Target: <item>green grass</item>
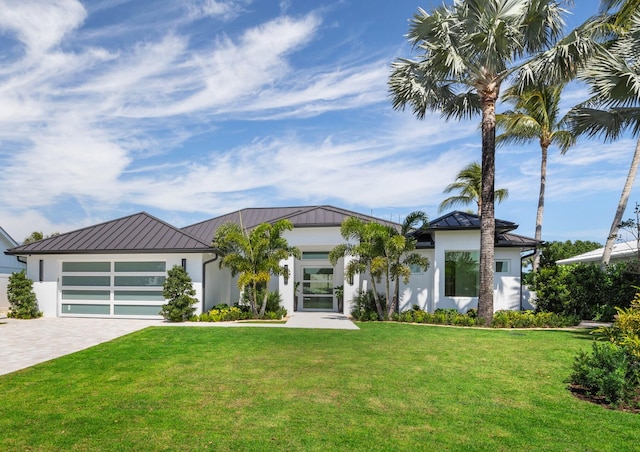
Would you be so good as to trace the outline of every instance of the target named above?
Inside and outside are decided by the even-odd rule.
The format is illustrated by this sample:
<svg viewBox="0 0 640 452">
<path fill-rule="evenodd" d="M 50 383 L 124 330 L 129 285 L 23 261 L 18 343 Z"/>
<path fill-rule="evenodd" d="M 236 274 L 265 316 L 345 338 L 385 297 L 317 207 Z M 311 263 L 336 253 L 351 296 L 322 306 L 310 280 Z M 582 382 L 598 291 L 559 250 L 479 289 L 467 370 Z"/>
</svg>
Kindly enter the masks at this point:
<svg viewBox="0 0 640 452">
<path fill-rule="evenodd" d="M 608 410 L 573 398 L 562 381 L 567 377 L 576 351 L 589 348 L 592 340 L 586 332 L 465 329 L 419 325 L 360 323 L 361 331 L 314 330 L 274 328 L 206 328 L 166 327 L 150 328 L 105 344 L 0 378 L 0 450 L 65 451 L 110 450 L 122 451 L 193 450 L 356 450 L 625 451 L 639 448 L 640 416 Z"/>
</svg>

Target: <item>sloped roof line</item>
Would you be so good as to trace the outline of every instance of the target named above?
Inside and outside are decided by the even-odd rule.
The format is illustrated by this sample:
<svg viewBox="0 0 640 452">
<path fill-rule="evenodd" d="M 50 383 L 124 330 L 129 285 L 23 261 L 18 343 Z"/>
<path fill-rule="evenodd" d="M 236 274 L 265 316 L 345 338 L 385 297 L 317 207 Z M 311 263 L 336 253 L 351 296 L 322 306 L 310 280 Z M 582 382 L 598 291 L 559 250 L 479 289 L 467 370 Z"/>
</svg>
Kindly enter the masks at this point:
<svg viewBox="0 0 640 452">
<path fill-rule="evenodd" d="M 269 207 L 246 208 L 183 227 L 181 230 L 189 232 L 203 240 L 212 240 L 216 229 L 225 222 L 238 222 L 241 216 L 243 220 L 243 226 L 249 230 L 260 224 L 265 222 L 272 223 L 284 219 L 292 220 L 295 227 L 307 227 L 335 225 L 340 223 L 328 218 L 332 215 L 347 217 L 357 217 L 367 221 L 382 223 L 398 228 L 399 224 L 379 218 L 328 205 L 318 206 Z M 318 212 L 318 222 L 308 222 L 309 218 L 304 216 L 313 216 L 313 212 Z M 323 220 L 321 212 L 327 212 Z M 297 223 L 295 218 L 300 218 L 301 222 Z"/>
<path fill-rule="evenodd" d="M 565 265 L 583 262 L 585 263 L 590 262 L 597 262 L 601 261 L 604 251 L 604 247 L 603 247 L 574 256 L 556 261 L 556 264 L 561 265 Z M 612 251 L 611 258 L 618 258 L 633 257 L 637 256 L 638 250 L 638 240 L 631 240 L 629 241 L 615 243 Z"/>
<path fill-rule="evenodd" d="M 89 226 L 8 250 L 6 254 L 47 254 L 81 252 L 97 252 L 122 251 L 140 252 L 170 250 L 175 251 L 179 250 L 190 251 L 211 249 L 210 245 L 199 238 L 177 228 L 145 212 L 140 212 L 135 214 Z M 149 234 L 149 226 L 153 226 L 154 234 Z M 181 242 L 181 246 L 177 246 L 177 242 Z M 135 232 L 134 238 L 130 235 Z M 186 241 L 181 240 L 186 237 Z"/>
<path fill-rule="evenodd" d="M 9 242 L 11 244 L 14 246 L 18 246 L 19 245 L 17 241 L 12 238 L 5 229 L 3 229 L 0 225 L 0 234 L 6 238 Z"/>
<path fill-rule="evenodd" d="M 459 211 L 453 211 L 437 218 L 429 222 L 427 229 L 475 229 L 480 228 L 480 215 Z M 496 229 L 504 232 L 514 230 L 518 228 L 518 224 L 508 221 L 499 219 L 495 219 Z"/>
</svg>

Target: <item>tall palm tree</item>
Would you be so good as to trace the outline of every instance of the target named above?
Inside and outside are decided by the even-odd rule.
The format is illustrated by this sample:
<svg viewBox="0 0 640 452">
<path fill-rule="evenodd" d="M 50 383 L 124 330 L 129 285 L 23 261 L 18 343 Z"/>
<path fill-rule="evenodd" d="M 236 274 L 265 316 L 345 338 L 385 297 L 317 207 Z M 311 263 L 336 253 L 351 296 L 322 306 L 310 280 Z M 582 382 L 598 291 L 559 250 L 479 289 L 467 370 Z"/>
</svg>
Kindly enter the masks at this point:
<svg viewBox="0 0 640 452">
<path fill-rule="evenodd" d="M 445 118 L 467 118 L 481 113 L 482 145 L 481 237 L 480 242 L 480 283 L 478 301 L 478 313 L 489 325 L 493 317 L 495 219 L 494 212 L 495 140 L 495 108 L 502 82 L 521 67 L 521 62 L 551 46 L 560 35 L 564 24 L 561 16 L 565 11 L 554 0 L 458 0 L 452 6 L 444 5 L 433 9 L 430 14 L 420 8 L 411 22 L 408 39 L 420 53 L 416 60 L 398 59 L 393 64 L 389 84 L 394 109 L 403 109 L 409 104 L 417 118 L 423 119 L 428 111 L 440 112 Z"/>
<path fill-rule="evenodd" d="M 238 287 L 242 291 L 247 287 L 251 287 L 250 306 L 254 317 L 263 318 L 266 309 L 268 294 L 268 288 L 271 275 L 284 275 L 288 278 L 288 267 L 279 265 L 281 261 L 291 256 L 301 258 L 301 252 L 295 247 L 289 246 L 286 240 L 282 235 L 285 231 L 294 229 L 292 223 L 288 220 L 281 220 L 272 224 L 266 223 L 261 224 L 250 231 L 245 230 L 242 226 L 235 223 L 226 223 L 220 226 L 216 232 L 213 244 L 221 253 L 220 268 L 228 268 L 234 277 L 238 275 Z M 258 310 L 258 298 L 259 289 L 264 289 L 262 304 Z"/>
<path fill-rule="evenodd" d="M 559 105 L 563 85 L 546 86 L 542 85 L 535 87 L 531 87 L 519 95 L 516 89 L 508 89 L 502 98 L 507 102 L 513 104 L 514 108 L 496 116 L 498 130 L 504 131 L 496 138 L 497 144 L 522 144 L 538 140 L 541 151 L 540 182 L 539 197 L 536 217 L 535 240 L 542 241 L 542 229 L 547 172 L 547 166 L 548 150 L 551 145 L 557 145 L 563 155 L 577 141 L 574 134 L 562 127 L 559 112 Z M 533 258 L 533 272 L 539 268 L 541 250 L 537 249 Z"/>
<path fill-rule="evenodd" d="M 602 22 L 608 25 L 610 39 L 604 42 L 602 50 L 589 59 L 589 64 L 584 66 L 578 74 L 578 78 L 584 81 L 590 86 L 592 97 L 586 102 L 571 109 L 567 116 L 575 133 L 591 136 L 604 135 L 605 140 L 617 140 L 625 130 L 630 129 L 634 135 L 640 135 L 640 56 L 637 51 L 640 46 L 640 0 L 610 0 L 601 2 L 601 7 L 608 11 L 619 6 L 618 10 L 608 15 L 608 19 Z M 608 265 L 624 212 L 635 180 L 640 159 L 640 137 L 637 142 L 632 160 L 605 245 L 601 262 L 603 266 Z"/>
<path fill-rule="evenodd" d="M 479 216 L 481 212 L 481 198 L 482 172 L 481 165 L 477 162 L 472 162 L 461 170 L 456 177 L 456 182 L 450 184 L 444 189 L 443 193 L 458 192 L 458 195 L 452 196 L 447 198 L 440 203 L 439 208 L 440 212 L 453 207 L 461 205 L 467 205 L 475 203 L 477 206 L 477 212 Z M 494 199 L 499 202 L 508 198 L 508 189 L 502 188 L 494 190 Z"/>
</svg>

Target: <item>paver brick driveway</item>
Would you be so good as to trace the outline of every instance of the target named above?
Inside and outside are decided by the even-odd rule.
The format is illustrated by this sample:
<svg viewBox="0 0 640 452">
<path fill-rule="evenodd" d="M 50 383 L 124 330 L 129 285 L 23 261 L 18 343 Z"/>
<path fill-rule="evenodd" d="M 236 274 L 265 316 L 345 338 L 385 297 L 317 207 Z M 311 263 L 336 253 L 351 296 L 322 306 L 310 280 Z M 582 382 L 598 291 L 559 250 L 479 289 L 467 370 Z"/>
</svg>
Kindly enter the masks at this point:
<svg viewBox="0 0 640 452">
<path fill-rule="evenodd" d="M 113 319 L 75 318 L 44 318 L 29 320 L 22 320 L 2 318 L 0 326 L 0 375 L 2 375 L 68 354 L 79 351 L 153 325 L 161 325 L 163 320 Z"/>
</svg>

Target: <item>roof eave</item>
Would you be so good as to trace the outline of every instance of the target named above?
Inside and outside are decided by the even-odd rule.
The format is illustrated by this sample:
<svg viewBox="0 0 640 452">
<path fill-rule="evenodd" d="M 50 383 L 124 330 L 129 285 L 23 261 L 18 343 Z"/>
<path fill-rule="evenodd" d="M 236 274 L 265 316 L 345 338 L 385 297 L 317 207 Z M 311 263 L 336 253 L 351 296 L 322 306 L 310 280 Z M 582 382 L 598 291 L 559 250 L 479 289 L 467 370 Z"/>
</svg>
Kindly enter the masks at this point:
<svg viewBox="0 0 640 452">
<path fill-rule="evenodd" d="M 178 254 L 191 253 L 195 254 L 200 253 L 214 253 L 218 254 L 219 250 L 212 248 L 208 248 L 196 249 L 190 248 L 188 249 L 136 249 L 132 250 L 128 249 L 100 250 L 29 250 L 8 250 L 3 253 L 7 255 L 23 256 L 36 255 L 72 255 L 111 254 Z"/>
</svg>

